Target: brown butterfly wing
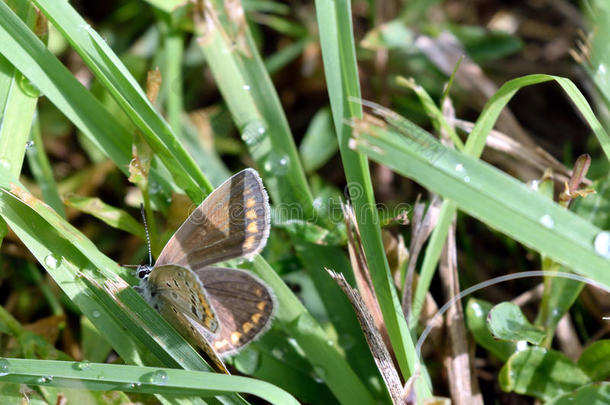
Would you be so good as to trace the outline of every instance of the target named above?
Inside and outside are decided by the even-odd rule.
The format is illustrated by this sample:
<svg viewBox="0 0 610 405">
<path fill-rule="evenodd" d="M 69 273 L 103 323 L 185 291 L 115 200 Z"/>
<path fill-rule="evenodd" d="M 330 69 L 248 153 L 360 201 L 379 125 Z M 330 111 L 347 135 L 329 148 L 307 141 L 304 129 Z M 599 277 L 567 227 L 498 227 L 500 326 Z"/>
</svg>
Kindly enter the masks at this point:
<svg viewBox="0 0 610 405">
<path fill-rule="evenodd" d="M 218 328 L 218 319 L 208 297 L 207 293 L 198 277 L 190 270 L 181 266 L 175 265 L 164 265 L 155 267 L 146 281 L 147 287 L 145 294 L 150 303 L 154 306 L 161 306 L 165 305 L 165 310 L 171 310 L 175 313 L 182 313 L 187 314 L 204 329 L 207 334 L 211 336 L 217 332 Z M 155 308 L 157 309 L 161 312 L 160 308 Z"/>
<path fill-rule="evenodd" d="M 219 329 L 212 339 L 212 346 L 220 356 L 224 356 L 236 353 L 246 345 L 257 338 L 270 327 L 271 321 L 277 306 L 272 290 L 260 279 L 247 271 L 227 268 L 206 267 L 195 271 L 205 287 L 219 322 Z"/>
<path fill-rule="evenodd" d="M 269 233 L 270 213 L 267 194 L 258 173 L 252 169 L 246 169 L 233 176 L 210 194 L 194 211 L 172 237 L 163 250 L 157 260 L 155 267 L 166 264 L 177 264 L 193 268 L 199 268 L 222 261 L 240 257 L 250 257 L 258 253 L 265 246 Z"/>
<path fill-rule="evenodd" d="M 183 336 L 193 345 L 203 350 L 216 370 L 228 374 L 228 370 L 211 344 L 219 330 L 217 317 L 211 305 L 211 301 L 197 276 L 187 268 L 173 265 L 158 266 L 153 270 L 147 280 L 144 295 L 153 307 Z"/>
</svg>

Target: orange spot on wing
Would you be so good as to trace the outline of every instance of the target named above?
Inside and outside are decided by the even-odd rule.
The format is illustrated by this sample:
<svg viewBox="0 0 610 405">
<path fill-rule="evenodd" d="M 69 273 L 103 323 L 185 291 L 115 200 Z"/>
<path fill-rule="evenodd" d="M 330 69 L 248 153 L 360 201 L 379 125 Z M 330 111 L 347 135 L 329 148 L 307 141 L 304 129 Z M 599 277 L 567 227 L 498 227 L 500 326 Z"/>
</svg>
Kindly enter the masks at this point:
<svg viewBox="0 0 610 405">
<path fill-rule="evenodd" d="M 245 215 L 247 219 L 253 220 L 257 218 L 257 215 L 255 210 L 253 209 L 249 209 L 251 210 L 246 211 Z"/>
<path fill-rule="evenodd" d="M 246 208 L 251 208 L 256 204 L 256 200 L 253 198 L 248 198 L 246 202 Z"/>
<path fill-rule="evenodd" d="M 233 332 L 230 337 L 231 341 L 233 344 L 237 344 L 242 335 L 240 332 Z"/>
<path fill-rule="evenodd" d="M 251 249 L 254 245 L 255 241 L 255 237 L 254 236 L 251 236 L 247 237 L 243 245 L 243 248 L 246 249 Z"/>
<path fill-rule="evenodd" d="M 257 233 L 258 231 L 258 227 L 256 222 L 251 222 L 247 227 L 247 231 L 251 233 Z"/>
<path fill-rule="evenodd" d="M 259 319 L 263 316 L 259 313 L 258 313 L 251 315 L 251 320 L 255 323 L 257 323 L 261 320 Z"/>
<path fill-rule="evenodd" d="M 214 343 L 214 348 L 218 350 L 221 349 L 229 344 L 227 340 L 225 339 L 221 340 Z"/>
<path fill-rule="evenodd" d="M 254 326 L 253 324 L 249 322 L 245 322 L 242 326 L 244 333 L 248 333 Z"/>
<path fill-rule="evenodd" d="M 264 301 L 262 301 L 257 304 L 257 308 L 261 311 L 263 311 L 265 308 L 267 303 Z"/>
</svg>

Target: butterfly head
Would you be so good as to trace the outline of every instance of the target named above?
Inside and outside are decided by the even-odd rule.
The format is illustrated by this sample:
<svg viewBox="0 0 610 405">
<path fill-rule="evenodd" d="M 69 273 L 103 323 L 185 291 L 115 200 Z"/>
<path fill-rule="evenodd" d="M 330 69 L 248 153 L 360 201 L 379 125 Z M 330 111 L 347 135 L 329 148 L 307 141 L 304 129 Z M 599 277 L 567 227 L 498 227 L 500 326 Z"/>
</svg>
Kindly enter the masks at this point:
<svg viewBox="0 0 610 405">
<path fill-rule="evenodd" d="M 139 265 L 136 270 L 136 274 L 137 276 L 140 280 L 144 280 L 148 279 L 149 276 L 153 269 L 153 267 L 149 265 Z"/>
</svg>

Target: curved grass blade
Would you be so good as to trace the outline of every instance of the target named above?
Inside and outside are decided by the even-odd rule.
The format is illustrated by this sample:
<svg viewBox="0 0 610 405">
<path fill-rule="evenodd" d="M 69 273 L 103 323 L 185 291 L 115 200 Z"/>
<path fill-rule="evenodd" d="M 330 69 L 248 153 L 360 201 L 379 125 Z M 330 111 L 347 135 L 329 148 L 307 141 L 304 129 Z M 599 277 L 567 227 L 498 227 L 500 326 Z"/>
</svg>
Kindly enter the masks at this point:
<svg viewBox="0 0 610 405">
<path fill-rule="evenodd" d="M 93 143 L 106 153 L 123 172 L 127 173 L 127 166 L 131 158 L 131 134 L 110 115 L 99 101 L 81 85 L 67 69 L 19 19 L 3 1 L 0 5 L 0 53 L 3 55 L 71 120 Z"/>
<path fill-rule="evenodd" d="M 93 390 L 113 390 L 174 396 L 198 396 L 209 397 L 229 394 L 237 391 L 254 395 L 273 404 L 298 404 L 297 400 L 286 392 L 266 382 L 245 377 L 203 372 L 163 368 L 62 361 L 14 359 L 0 358 L 1 375 L 0 382 L 8 382 L 46 387 L 66 387 Z"/>
<path fill-rule="evenodd" d="M 592 129 L 606 155 L 610 160 L 610 139 L 597 119 L 583 95 L 569 79 L 551 75 L 537 74 L 514 79 L 504 84 L 488 101 L 474 127 L 466 143 L 464 152 L 470 156 L 477 158 L 481 155 L 487 138 L 502 110 L 518 90 L 522 87 L 554 80 L 560 85 L 581 113 Z M 431 280 L 440 256 L 441 249 L 448 231 L 450 221 L 445 220 L 442 224 L 438 224 L 431 236 L 431 242 L 427 247 L 421 270 L 422 277 L 417 287 L 413 305 L 414 309 L 411 319 L 416 320 L 424 297 L 429 288 Z M 456 211 L 455 204 L 450 201 L 444 201 L 439 215 L 440 219 L 454 218 Z"/>
<path fill-rule="evenodd" d="M 593 240 L 602 231 L 593 225 L 530 189 L 522 183 L 491 166 L 443 146 L 424 130 L 404 118 L 400 118 L 401 134 L 395 130 L 382 128 L 365 122 L 358 123 L 357 148 L 374 160 L 384 164 L 401 174 L 417 181 L 428 189 L 454 201 L 460 209 L 526 245 L 605 285 L 610 286 L 610 262 L 595 251 Z"/>
</svg>

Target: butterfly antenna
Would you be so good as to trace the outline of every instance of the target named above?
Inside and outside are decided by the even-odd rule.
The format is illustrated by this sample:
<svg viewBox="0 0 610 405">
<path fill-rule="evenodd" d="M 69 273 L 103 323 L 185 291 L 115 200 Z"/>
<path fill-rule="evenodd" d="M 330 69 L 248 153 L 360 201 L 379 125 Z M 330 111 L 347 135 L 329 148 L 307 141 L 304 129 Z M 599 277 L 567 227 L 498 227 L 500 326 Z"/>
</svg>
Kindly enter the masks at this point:
<svg viewBox="0 0 610 405">
<path fill-rule="evenodd" d="M 147 244 L 149 261 L 149 265 L 152 266 L 152 259 L 151 242 L 147 223 L 145 210 L 144 205 L 145 204 L 140 204 L 142 218 L 143 220 L 146 238 Z"/>
</svg>

